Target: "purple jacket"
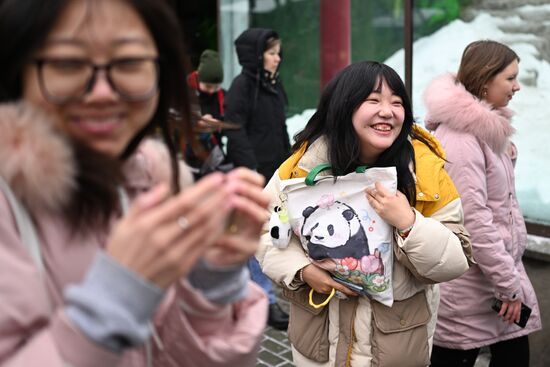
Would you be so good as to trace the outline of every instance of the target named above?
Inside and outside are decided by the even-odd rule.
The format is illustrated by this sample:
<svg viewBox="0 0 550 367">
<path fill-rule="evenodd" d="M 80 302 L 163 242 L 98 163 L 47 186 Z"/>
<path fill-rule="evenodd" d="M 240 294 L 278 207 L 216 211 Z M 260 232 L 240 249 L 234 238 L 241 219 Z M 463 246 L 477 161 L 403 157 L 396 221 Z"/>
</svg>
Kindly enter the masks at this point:
<svg viewBox="0 0 550 367">
<path fill-rule="evenodd" d="M 73 234 L 57 210 L 66 197 L 74 175 L 70 150 L 65 142 L 38 121 L 10 119 L 3 115 L 0 124 L 0 174 L 31 213 L 39 239 L 44 266 L 44 270 L 40 271 L 23 245 L 10 206 L 0 191 L 0 365 L 5 367 L 42 366 L 60 367 L 65 365 L 89 367 L 103 366 L 142 367 L 147 365 L 145 347 L 129 349 L 119 355 L 92 341 L 70 319 L 63 294 L 69 285 L 82 282 L 96 254 L 101 251 L 108 234 L 104 229 L 87 234 Z M 212 304 L 183 278 L 178 284 L 171 287 L 156 310 L 154 324 L 157 333 L 152 352 L 154 366 L 252 366 L 256 364 L 256 355 L 263 332 L 267 315 L 267 300 L 261 289 L 250 282 L 247 297 L 227 305 Z M 147 189 L 169 177 L 167 152 L 154 142 L 147 140 L 127 163 L 127 191 L 136 193 Z"/>
<path fill-rule="evenodd" d="M 445 149 L 448 162 L 445 166 L 460 193 L 465 217 L 465 227 L 470 232 L 474 258 L 477 263 L 462 276 L 452 281 L 441 284 L 441 297 L 434 343 L 439 346 L 456 349 L 472 349 L 528 334 L 541 328 L 539 308 L 534 290 L 522 264 L 522 257 L 526 244 L 526 230 L 524 221 L 516 196 L 513 165 L 508 152 L 510 145 L 509 138 L 514 131 L 510 121 L 513 112 L 505 108 L 495 109 L 472 95 L 460 84 L 456 84 L 454 74 L 445 74 L 431 82 L 424 94 L 424 101 L 427 108 L 426 125 L 428 129 L 433 130 Z M 491 308 L 494 297 L 504 300 L 519 298 L 533 310 L 525 329 L 504 323 Z"/>
</svg>

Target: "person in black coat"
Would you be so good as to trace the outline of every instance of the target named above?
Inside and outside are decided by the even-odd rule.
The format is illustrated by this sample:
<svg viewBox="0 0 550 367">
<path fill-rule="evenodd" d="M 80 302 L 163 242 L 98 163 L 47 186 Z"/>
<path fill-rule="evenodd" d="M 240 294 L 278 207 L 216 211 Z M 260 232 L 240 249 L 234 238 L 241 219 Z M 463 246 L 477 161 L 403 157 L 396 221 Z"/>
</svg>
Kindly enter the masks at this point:
<svg viewBox="0 0 550 367">
<path fill-rule="evenodd" d="M 237 55 L 243 70 L 233 81 L 225 99 L 225 120 L 240 124 L 243 129 L 227 132 L 228 143 L 227 150 L 229 160 L 237 166 L 244 166 L 256 170 L 266 178 L 267 183 L 276 170 L 290 155 L 290 143 L 285 120 L 286 94 L 279 78 L 278 70 L 281 60 L 281 41 L 277 33 L 273 30 L 260 28 L 250 28 L 242 33 L 235 41 Z"/>
<path fill-rule="evenodd" d="M 225 131 L 228 140 L 227 149 L 228 159 L 236 166 L 244 166 L 256 170 L 269 181 L 277 169 L 290 155 L 290 143 L 285 120 L 286 95 L 278 75 L 278 71 L 281 60 L 281 41 L 276 31 L 260 28 L 250 28 L 242 33 L 235 41 L 236 52 L 243 71 L 233 80 L 225 99 L 225 120 L 240 124 L 242 129 Z M 289 316 L 278 306 L 271 281 L 262 271 L 256 259 L 252 257 L 248 263 L 252 280 L 261 286 L 268 295 L 270 305 L 269 310 L 268 324 L 276 329 L 287 330 Z"/>
</svg>

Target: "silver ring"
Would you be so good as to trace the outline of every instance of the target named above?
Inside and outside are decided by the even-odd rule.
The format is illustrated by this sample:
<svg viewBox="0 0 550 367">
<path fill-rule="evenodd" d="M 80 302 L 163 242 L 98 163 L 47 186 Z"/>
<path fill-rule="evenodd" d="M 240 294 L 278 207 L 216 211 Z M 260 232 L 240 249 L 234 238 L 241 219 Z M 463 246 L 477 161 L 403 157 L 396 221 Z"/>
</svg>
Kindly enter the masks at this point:
<svg viewBox="0 0 550 367">
<path fill-rule="evenodd" d="M 176 221 L 178 225 L 179 225 L 183 232 L 184 231 L 189 227 L 189 222 L 185 216 L 179 216 Z"/>
</svg>

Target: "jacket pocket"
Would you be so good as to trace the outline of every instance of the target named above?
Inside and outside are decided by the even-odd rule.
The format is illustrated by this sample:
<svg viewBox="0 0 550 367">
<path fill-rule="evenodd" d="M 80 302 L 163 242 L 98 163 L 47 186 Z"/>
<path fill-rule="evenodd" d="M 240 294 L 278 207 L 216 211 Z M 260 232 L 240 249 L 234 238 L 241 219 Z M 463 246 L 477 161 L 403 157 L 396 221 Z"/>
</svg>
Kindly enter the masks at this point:
<svg viewBox="0 0 550 367">
<path fill-rule="evenodd" d="M 429 308 L 424 291 L 420 292 L 407 299 L 394 302 L 392 307 L 387 307 L 375 301 L 371 302 L 373 321 L 372 344 L 373 366 L 387 367 L 409 367 L 425 366 L 429 365 L 429 358 L 427 325 L 431 317 Z"/>
<path fill-rule="evenodd" d="M 513 256 L 515 251 L 514 247 L 514 243 L 513 243 L 511 230 L 513 229 L 513 226 L 511 225 L 507 228 L 503 226 L 499 225 L 497 225 L 498 233 L 502 240 L 505 248 L 507 252 Z M 514 260 L 516 260 L 515 258 L 514 256 Z"/>
<path fill-rule="evenodd" d="M 290 301 L 290 315 L 288 331 L 288 337 L 293 347 L 306 357 L 320 363 L 327 362 L 329 358 L 329 344 L 328 333 L 329 329 L 328 306 L 316 309 L 309 305 L 309 292 L 311 287 L 302 287 L 295 291 L 283 288 L 283 296 Z M 315 294 L 315 296 L 326 297 L 326 295 Z"/>
</svg>

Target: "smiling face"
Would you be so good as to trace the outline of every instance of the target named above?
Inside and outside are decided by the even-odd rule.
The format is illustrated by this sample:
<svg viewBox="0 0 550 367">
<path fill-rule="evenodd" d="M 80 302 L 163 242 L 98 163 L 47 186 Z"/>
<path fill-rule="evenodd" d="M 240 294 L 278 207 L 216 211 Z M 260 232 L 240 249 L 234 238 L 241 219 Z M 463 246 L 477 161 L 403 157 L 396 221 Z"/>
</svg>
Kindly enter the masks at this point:
<svg viewBox="0 0 550 367">
<path fill-rule="evenodd" d="M 281 48 L 280 43 L 278 43 L 272 47 L 268 49 L 263 53 L 263 57 L 264 69 L 273 74 L 277 71 L 279 64 L 281 60 L 280 55 L 280 50 Z"/>
<path fill-rule="evenodd" d="M 62 13 L 43 46 L 34 57 L 41 59 L 53 59 L 63 61 L 55 68 L 63 68 L 63 75 L 68 75 L 67 60 L 82 62 L 90 61 L 97 65 L 103 65 L 114 60 L 131 60 L 143 58 L 156 59 L 158 53 L 152 36 L 136 11 L 123 0 L 102 0 L 96 1 L 72 0 Z M 95 150 L 114 157 L 120 156 L 132 138 L 147 125 L 154 113 L 158 102 L 158 93 L 154 93 L 146 99 L 139 102 L 128 102 L 115 91 L 106 76 L 105 70 L 98 70 L 94 84 L 83 97 L 75 101 L 62 104 L 53 103 L 45 97 L 40 87 L 37 65 L 32 64 L 25 69 L 23 84 L 23 99 L 41 107 L 58 119 L 69 136 Z M 121 72 L 135 72 L 135 65 L 126 63 L 121 66 Z M 59 86 L 66 81 L 58 76 Z"/>
<path fill-rule="evenodd" d="M 403 125 L 405 113 L 402 99 L 391 90 L 386 81 L 382 81 L 378 90 L 374 90 L 353 114 L 352 121 L 354 129 L 359 139 L 361 147 L 361 161 L 366 164 L 372 164 L 377 160 L 380 154 L 390 147 L 397 138 L 401 131 Z"/>
<path fill-rule="evenodd" d="M 519 69 L 519 65 L 518 60 L 515 60 L 507 66 L 504 70 L 499 73 L 485 85 L 485 91 L 484 89 L 483 99 L 494 106 L 498 108 L 507 106 L 514 94 L 516 92 L 520 90 L 520 86 L 517 77 Z"/>
</svg>

